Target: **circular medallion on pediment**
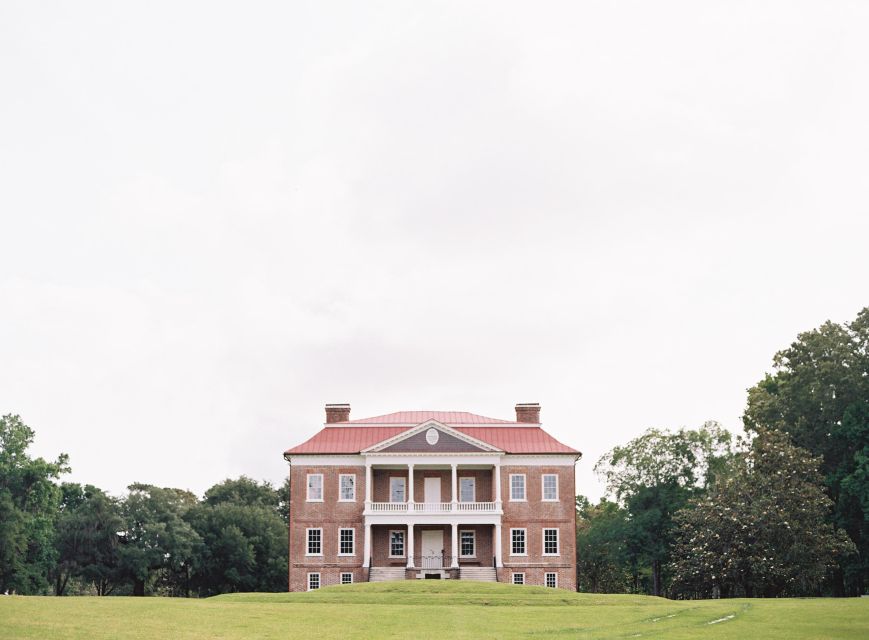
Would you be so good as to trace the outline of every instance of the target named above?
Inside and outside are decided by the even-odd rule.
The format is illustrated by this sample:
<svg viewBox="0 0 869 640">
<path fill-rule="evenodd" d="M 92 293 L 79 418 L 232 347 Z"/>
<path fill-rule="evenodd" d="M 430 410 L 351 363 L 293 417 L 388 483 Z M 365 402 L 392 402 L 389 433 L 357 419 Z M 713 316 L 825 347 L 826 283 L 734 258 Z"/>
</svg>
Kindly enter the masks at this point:
<svg viewBox="0 0 869 640">
<path fill-rule="evenodd" d="M 439 433 L 435 428 L 430 428 L 426 433 L 426 440 L 428 444 L 433 446 L 438 442 L 439 438 Z"/>
</svg>

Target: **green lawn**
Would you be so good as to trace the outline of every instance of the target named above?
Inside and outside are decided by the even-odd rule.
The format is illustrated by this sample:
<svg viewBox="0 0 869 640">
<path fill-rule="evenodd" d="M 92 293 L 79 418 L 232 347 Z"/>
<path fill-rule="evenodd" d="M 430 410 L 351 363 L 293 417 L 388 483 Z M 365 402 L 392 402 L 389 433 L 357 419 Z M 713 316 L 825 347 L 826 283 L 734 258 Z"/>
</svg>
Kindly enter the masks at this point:
<svg viewBox="0 0 869 640">
<path fill-rule="evenodd" d="M 643 596 L 589 595 L 537 587 L 459 582 L 410 581 L 332 587 L 306 594 L 235 594 L 200 600 L 159 598 L 33 597 L 0 597 L 0 638 L 111 640 L 170 638 L 174 639 L 321 638 L 433 638 L 442 634 L 449 638 L 736 638 L 740 639 L 869 638 L 869 599 L 824 599 L 732 600 L 679 602 Z"/>
</svg>

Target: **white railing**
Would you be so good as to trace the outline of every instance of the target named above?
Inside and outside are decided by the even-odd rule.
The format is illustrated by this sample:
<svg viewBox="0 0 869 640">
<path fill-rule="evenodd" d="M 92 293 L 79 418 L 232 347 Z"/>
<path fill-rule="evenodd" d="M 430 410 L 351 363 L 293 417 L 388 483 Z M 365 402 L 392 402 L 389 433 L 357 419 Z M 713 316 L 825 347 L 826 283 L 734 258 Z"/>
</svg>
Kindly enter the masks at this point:
<svg viewBox="0 0 869 640">
<path fill-rule="evenodd" d="M 374 502 L 368 503 L 368 512 L 373 513 L 410 513 L 433 514 L 448 514 L 454 511 L 462 513 L 498 513 L 498 502 L 459 502 L 454 504 L 450 502 L 429 503 L 423 502 Z"/>
<path fill-rule="evenodd" d="M 402 502 L 370 502 L 370 510 L 373 512 L 408 512 L 408 503 Z"/>
<path fill-rule="evenodd" d="M 459 502 L 457 505 L 457 511 L 462 512 L 483 512 L 494 511 L 496 508 L 496 502 Z"/>
</svg>

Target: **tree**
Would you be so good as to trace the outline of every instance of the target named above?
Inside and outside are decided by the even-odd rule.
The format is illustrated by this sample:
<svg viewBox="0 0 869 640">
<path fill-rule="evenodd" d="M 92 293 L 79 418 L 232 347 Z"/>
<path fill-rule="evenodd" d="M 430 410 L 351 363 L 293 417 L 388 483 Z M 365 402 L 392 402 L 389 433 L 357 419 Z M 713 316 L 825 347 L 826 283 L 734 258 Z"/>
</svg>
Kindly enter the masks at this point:
<svg viewBox="0 0 869 640">
<path fill-rule="evenodd" d="M 665 430 L 651 429 L 622 447 L 616 447 L 602 457 L 595 467 L 595 471 L 605 479 L 608 495 L 613 495 L 627 513 L 625 532 L 627 543 L 627 554 L 634 569 L 635 582 L 639 583 L 640 566 L 649 567 L 651 582 L 649 590 L 653 595 L 662 595 L 664 580 L 663 571 L 669 560 L 673 514 L 685 505 L 689 499 L 710 484 L 729 454 L 731 435 L 716 423 L 708 422 L 696 430 L 681 429 L 675 432 Z"/>
<path fill-rule="evenodd" d="M 128 487 L 129 492 L 122 504 L 121 510 L 124 523 L 119 550 L 121 571 L 133 582 L 133 595 L 143 596 L 148 586 L 170 594 L 189 593 L 189 584 L 195 550 L 202 539 L 185 519 L 187 512 L 197 504 L 196 496 L 187 491 L 171 488 L 162 488 L 151 485 L 136 483 Z"/>
<path fill-rule="evenodd" d="M 119 533 L 124 527 L 117 501 L 95 486 L 64 483 L 61 488 L 63 494 L 56 526 L 56 543 L 58 563 L 55 573 L 55 595 L 64 595 L 70 578 L 79 578 L 93 585 L 97 595 L 106 595 L 112 591 L 119 572 Z"/>
<path fill-rule="evenodd" d="M 775 431 L 761 431 L 747 450 L 732 459 L 730 468 L 703 497 L 694 500 L 674 517 L 677 527 L 672 566 L 674 593 L 684 597 L 782 596 L 817 595 L 829 569 L 855 549 L 843 531 L 836 531 L 825 520 L 832 502 L 825 493 L 818 467 L 820 459 L 793 445 L 785 434 Z"/>
<path fill-rule="evenodd" d="M 46 593 L 49 588 L 48 575 L 57 562 L 53 541 L 54 522 L 60 501 L 60 490 L 54 481 L 68 471 L 68 457 L 63 453 L 53 462 L 27 456 L 27 450 L 33 441 L 35 434 L 17 415 L 0 416 L 0 591 L 11 590 L 26 594 Z"/>
<path fill-rule="evenodd" d="M 775 354 L 773 361 L 774 371 L 749 390 L 747 406 L 743 420 L 747 431 L 754 432 L 765 429 L 777 429 L 788 433 L 796 445 L 822 457 L 820 470 L 834 506 L 828 521 L 845 529 L 860 551 L 846 563 L 836 581 L 837 593 L 855 595 L 863 592 L 869 583 L 869 472 L 866 465 L 869 454 L 869 306 L 860 311 L 853 322 L 840 325 L 828 321 L 817 329 L 799 334 L 791 346 Z"/>
<path fill-rule="evenodd" d="M 187 518 L 202 540 L 198 548 L 194 585 L 202 595 L 242 591 L 282 591 L 286 589 L 286 571 L 288 554 L 286 525 L 282 517 L 285 501 L 280 493 L 267 482 L 258 483 L 244 476 L 236 480 L 227 480 L 209 489 L 203 501 L 189 512 Z"/>
<path fill-rule="evenodd" d="M 578 569 L 578 590 L 583 592 L 602 593 L 625 593 L 631 590 L 631 572 L 628 564 L 627 551 L 625 540 L 626 514 L 616 503 L 602 499 L 597 505 L 592 505 L 584 496 L 577 496 L 577 519 L 576 542 Z"/>
</svg>

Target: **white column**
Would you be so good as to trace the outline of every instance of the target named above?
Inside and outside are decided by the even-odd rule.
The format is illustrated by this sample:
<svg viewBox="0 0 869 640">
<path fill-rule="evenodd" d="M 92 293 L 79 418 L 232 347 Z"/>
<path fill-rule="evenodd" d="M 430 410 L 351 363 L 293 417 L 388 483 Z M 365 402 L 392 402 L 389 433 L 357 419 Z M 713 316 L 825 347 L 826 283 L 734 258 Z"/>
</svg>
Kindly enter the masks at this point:
<svg viewBox="0 0 869 640">
<path fill-rule="evenodd" d="M 408 494 L 407 498 L 408 506 L 408 511 L 414 511 L 414 464 L 408 464 Z"/>
<path fill-rule="evenodd" d="M 456 513 L 457 509 L 456 504 L 458 499 L 457 494 L 457 464 L 451 464 L 452 476 L 452 511 Z"/>
<path fill-rule="evenodd" d="M 459 547 L 458 540 L 458 534 L 457 523 L 453 521 L 452 525 L 451 546 L 452 548 L 451 553 L 452 557 L 451 566 L 453 568 L 458 568 L 458 551 Z M 453 467 L 454 475 L 455 473 L 455 464 Z"/>
<path fill-rule="evenodd" d="M 494 550 L 496 561 L 496 567 L 503 567 L 502 560 L 502 527 L 500 523 L 495 524 L 495 529 L 494 533 L 495 537 L 494 542 Z"/>
<path fill-rule="evenodd" d="M 372 500 L 373 484 L 373 476 L 372 467 L 370 463 L 366 463 L 365 494 L 365 509 L 370 508 L 370 504 Z"/>
<path fill-rule="evenodd" d="M 371 554 L 371 525 L 366 523 L 364 530 L 363 559 L 363 567 L 369 567 L 369 561 Z"/>
<path fill-rule="evenodd" d="M 501 481 L 500 466 L 500 462 L 495 463 L 494 472 L 495 496 L 496 508 L 500 508 L 501 498 Z"/>
<path fill-rule="evenodd" d="M 407 558 L 407 568 L 414 568 L 414 554 L 415 550 L 414 535 L 414 525 L 410 523 L 407 528 L 407 546 L 406 550 Z"/>
</svg>

